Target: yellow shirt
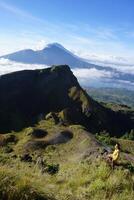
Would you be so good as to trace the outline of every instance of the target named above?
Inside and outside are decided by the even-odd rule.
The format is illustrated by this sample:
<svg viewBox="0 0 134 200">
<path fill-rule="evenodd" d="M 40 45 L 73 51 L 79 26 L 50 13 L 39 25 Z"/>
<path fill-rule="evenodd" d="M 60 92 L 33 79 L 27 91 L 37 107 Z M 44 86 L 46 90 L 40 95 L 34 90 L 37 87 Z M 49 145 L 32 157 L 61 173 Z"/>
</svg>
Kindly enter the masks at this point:
<svg viewBox="0 0 134 200">
<path fill-rule="evenodd" d="M 119 157 L 119 149 L 115 149 L 112 155 L 112 157 L 113 161 L 116 161 Z"/>
</svg>

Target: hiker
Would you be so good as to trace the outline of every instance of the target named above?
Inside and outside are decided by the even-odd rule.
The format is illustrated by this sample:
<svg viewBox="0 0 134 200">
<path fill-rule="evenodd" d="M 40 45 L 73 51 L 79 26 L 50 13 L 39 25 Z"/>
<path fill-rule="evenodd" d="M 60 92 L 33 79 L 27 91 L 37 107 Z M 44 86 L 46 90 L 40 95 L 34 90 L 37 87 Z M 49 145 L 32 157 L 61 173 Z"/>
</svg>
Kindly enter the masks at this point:
<svg viewBox="0 0 134 200">
<path fill-rule="evenodd" d="M 108 154 L 107 159 L 107 160 L 111 165 L 113 170 L 114 168 L 114 166 L 119 157 L 120 149 L 120 144 L 117 143 L 115 146 L 115 148 L 112 154 Z"/>
</svg>

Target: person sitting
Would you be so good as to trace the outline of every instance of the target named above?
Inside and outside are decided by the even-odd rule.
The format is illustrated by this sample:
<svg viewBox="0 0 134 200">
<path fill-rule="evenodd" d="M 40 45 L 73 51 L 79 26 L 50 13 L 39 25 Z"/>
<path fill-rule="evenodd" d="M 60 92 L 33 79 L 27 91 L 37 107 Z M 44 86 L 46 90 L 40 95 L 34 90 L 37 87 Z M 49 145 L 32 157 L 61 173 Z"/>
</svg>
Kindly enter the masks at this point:
<svg viewBox="0 0 134 200">
<path fill-rule="evenodd" d="M 112 154 L 108 154 L 108 159 L 107 159 L 110 164 L 111 164 L 113 170 L 114 168 L 114 166 L 119 158 L 120 150 L 120 145 L 117 143 L 115 146 L 115 148 Z"/>
</svg>

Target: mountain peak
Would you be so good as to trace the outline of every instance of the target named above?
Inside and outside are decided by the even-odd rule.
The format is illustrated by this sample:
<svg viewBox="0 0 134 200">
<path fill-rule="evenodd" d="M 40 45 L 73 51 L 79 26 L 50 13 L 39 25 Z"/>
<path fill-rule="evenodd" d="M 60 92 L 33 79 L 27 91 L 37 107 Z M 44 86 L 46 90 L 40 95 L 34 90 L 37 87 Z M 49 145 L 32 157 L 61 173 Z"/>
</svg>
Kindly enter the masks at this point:
<svg viewBox="0 0 134 200">
<path fill-rule="evenodd" d="M 50 43 L 46 45 L 44 49 L 47 48 L 52 48 L 56 47 L 61 49 L 66 50 L 61 44 L 54 42 L 56 43 Z"/>
<path fill-rule="evenodd" d="M 78 68 L 82 68 L 93 67 L 94 65 L 88 63 L 79 57 L 75 55 L 70 51 L 60 44 L 55 42 L 56 43 L 51 43 L 47 45 L 44 49 L 35 51 L 31 50 L 23 50 L 19 51 L 6 55 L 0 57 L 1 58 L 9 59 L 9 60 L 22 63 L 31 64 L 43 64 L 48 66 L 55 65 L 64 65 L 66 64 L 73 68 L 77 67 Z"/>
</svg>

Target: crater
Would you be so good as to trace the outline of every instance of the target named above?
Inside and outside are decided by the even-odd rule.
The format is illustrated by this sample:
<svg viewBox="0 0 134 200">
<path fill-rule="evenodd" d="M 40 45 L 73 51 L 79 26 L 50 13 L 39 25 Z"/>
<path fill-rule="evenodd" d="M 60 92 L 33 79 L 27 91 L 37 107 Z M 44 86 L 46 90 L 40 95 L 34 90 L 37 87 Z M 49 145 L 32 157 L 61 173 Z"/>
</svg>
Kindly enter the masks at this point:
<svg viewBox="0 0 134 200">
<path fill-rule="evenodd" d="M 47 142 L 51 145 L 64 143 L 67 143 L 69 141 L 73 138 L 73 133 L 70 131 L 63 131 L 55 135 L 56 136 L 52 138 Z"/>
<path fill-rule="evenodd" d="M 34 129 L 32 133 L 31 132 L 32 137 L 37 138 L 42 138 L 46 136 L 47 136 L 48 132 L 46 130 L 40 129 Z"/>
</svg>

